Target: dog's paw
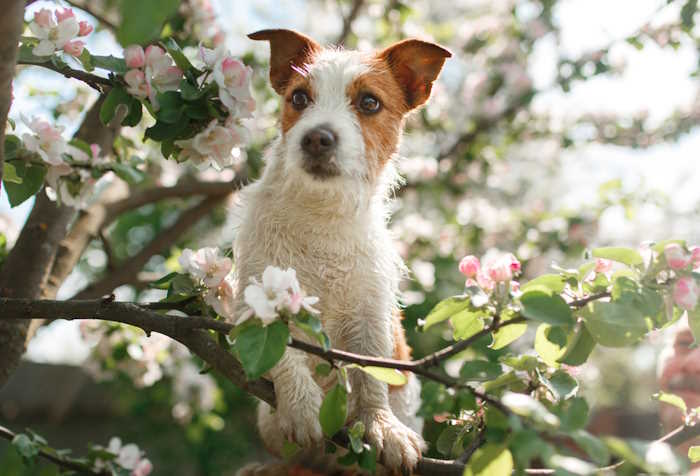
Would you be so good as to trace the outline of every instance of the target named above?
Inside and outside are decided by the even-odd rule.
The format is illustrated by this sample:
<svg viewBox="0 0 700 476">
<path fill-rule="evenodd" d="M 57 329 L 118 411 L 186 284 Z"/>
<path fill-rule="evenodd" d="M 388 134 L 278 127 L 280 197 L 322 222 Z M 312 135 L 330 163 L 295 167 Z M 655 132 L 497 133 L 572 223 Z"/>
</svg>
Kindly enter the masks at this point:
<svg viewBox="0 0 700 476">
<path fill-rule="evenodd" d="M 279 406 L 275 414 L 281 434 L 288 440 L 292 441 L 303 447 L 313 446 L 323 441 L 323 434 L 319 420 L 319 412 L 323 397 L 323 393 L 315 383 L 311 381 L 313 385 L 299 390 L 299 394 L 294 394 L 294 398 L 278 398 Z"/>
<path fill-rule="evenodd" d="M 427 447 L 421 436 L 405 425 L 389 410 L 378 410 L 373 412 L 364 413 L 361 418 L 366 428 L 366 437 L 369 443 L 375 446 L 383 464 L 391 470 L 396 471 L 407 470 L 412 471 L 421 457 L 421 451 Z"/>
</svg>

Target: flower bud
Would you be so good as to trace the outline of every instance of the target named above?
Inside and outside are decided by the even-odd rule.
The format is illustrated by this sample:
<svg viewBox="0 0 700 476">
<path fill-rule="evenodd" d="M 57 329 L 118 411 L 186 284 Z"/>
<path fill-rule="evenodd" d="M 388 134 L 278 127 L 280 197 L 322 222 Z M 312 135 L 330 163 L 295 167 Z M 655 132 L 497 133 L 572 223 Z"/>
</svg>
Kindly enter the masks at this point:
<svg viewBox="0 0 700 476">
<path fill-rule="evenodd" d="M 82 53 L 85 45 L 82 41 L 78 40 L 74 40 L 66 43 L 63 47 L 63 50 L 68 54 L 75 57 L 79 57 Z"/>
<path fill-rule="evenodd" d="M 144 51 L 142 47 L 138 45 L 131 45 L 124 50 L 124 55 L 127 67 L 132 68 L 139 68 L 144 66 L 145 60 L 145 56 Z"/>
<path fill-rule="evenodd" d="M 597 273 L 605 273 L 611 271 L 613 262 L 610 260 L 606 259 L 598 258 L 595 263 L 594 271 Z"/>
<path fill-rule="evenodd" d="M 664 251 L 664 255 L 667 263 L 670 268 L 674 270 L 680 270 L 686 268 L 690 263 L 692 257 L 688 256 L 680 245 L 676 243 L 671 243 L 665 247 Z"/>
<path fill-rule="evenodd" d="M 92 32 L 93 30 L 93 26 L 87 22 L 86 21 L 82 21 L 80 22 L 79 23 L 79 31 L 78 35 L 81 36 L 86 36 Z"/>
<path fill-rule="evenodd" d="M 463 257 L 459 264 L 459 271 L 464 275 L 469 278 L 475 277 L 481 268 L 479 259 L 476 256 L 470 255 Z"/>
<path fill-rule="evenodd" d="M 74 13 L 72 9 L 68 8 L 67 9 L 57 10 L 55 12 L 56 19 L 59 23 L 69 18 L 70 18 L 74 17 Z"/>
<path fill-rule="evenodd" d="M 700 289 L 694 279 L 690 277 L 681 277 L 675 284 L 673 290 L 673 299 L 676 305 L 681 308 L 688 311 L 692 310 L 696 307 L 700 293 Z"/>
</svg>

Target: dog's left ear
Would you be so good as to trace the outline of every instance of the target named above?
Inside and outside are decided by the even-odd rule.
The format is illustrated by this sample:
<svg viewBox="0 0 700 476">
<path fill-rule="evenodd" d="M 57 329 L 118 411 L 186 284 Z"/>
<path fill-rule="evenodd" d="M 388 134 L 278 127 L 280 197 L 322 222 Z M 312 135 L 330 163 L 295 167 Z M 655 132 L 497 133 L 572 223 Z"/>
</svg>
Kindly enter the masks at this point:
<svg viewBox="0 0 700 476">
<path fill-rule="evenodd" d="M 446 59 L 451 57 L 451 53 L 446 49 L 436 44 L 414 39 L 409 39 L 397 43 L 379 52 L 378 57 L 386 61 L 399 84 L 403 89 L 407 105 L 411 109 L 423 104 L 429 97 L 433 83 L 439 74 Z"/>
<path fill-rule="evenodd" d="M 287 83 L 295 69 L 301 69 L 322 47 L 306 36 L 291 30 L 279 29 L 257 31 L 248 35 L 249 39 L 269 41 L 271 50 L 270 57 L 270 79 L 273 87 L 278 94 L 283 95 Z"/>
</svg>

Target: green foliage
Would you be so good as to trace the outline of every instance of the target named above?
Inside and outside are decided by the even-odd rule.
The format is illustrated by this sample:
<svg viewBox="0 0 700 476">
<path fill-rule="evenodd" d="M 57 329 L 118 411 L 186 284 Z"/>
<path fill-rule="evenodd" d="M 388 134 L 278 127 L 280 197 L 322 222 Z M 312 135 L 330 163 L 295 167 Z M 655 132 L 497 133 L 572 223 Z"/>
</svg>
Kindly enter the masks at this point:
<svg viewBox="0 0 700 476">
<path fill-rule="evenodd" d="M 531 290 L 525 292 L 520 298 L 520 302 L 523 306 L 522 313 L 527 318 L 547 323 L 556 326 L 571 326 L 574 322 L 571 310 L 566 302 L 557 294 L 551 294 L 538 290 Z"/>
<path fill-rule="evenodd" d="M 282 322 L 277 321 L 265 327 L 255 325 L 247 327 L 236 337 L 234 348 L 248 378 L 252 380 L 259 378 L 276 364 L 285 352 L 289 331 L 286 325 Z"/>
<path fill-rule="evenodd" d="M 117 32 L 117 38 L 120 43 L 125 46 L 133 44 L 144 44 L 158 37 L 161 31 L 163 25 L 168 18 L 175 14 L 180 3 L 180 0 L 153 0 L 146 2 L 138 0 L 121 0 L 120 7 L 120 12 L 123 18 L 130 19 L 121 23 Z"/>
<path fill-rule="evenodd" d="M 47 167 L 39 163 L 27 162 L 22 160 L 7 161 L 13 169 L 8 179 L 4 177 L 3 182 L 11 206 L 14 207 L 24 202 L 37 193 L 42 187 L 47 171 Z"/>
<path fill-rule="evenodd" d="M 347 393 L 345 387 L 337 383 L 326 395 L 320 408 L 319 415 L 319 420 L 324 434 L 329 438 L 336 434 L 345 424 L 347 417 Z"/>
<path fill-rule="evenodd" d="M 455 296 L 440 302 L 427 316 L 425 320 L 424 329 L 427 329 L 436 324 L 445 321 L 456 314 L 469 308 L 471 303 L 468 296 Z"/>
</svg>

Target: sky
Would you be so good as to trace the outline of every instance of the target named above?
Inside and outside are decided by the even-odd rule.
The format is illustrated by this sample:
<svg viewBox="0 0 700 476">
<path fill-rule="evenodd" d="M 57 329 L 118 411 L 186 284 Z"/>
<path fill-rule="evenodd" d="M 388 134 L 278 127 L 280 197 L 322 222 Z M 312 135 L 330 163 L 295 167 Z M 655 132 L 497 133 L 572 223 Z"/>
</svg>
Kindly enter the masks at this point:
<svg viewBox="0 0 700 476">
<path fill-rule="evenodd" d="M 697 65 L 697 52 L 693 44 L 685 44 L 675 53 L 650 45 L 640 52 L 623 42 L 613 49 L 612 56 L 626 59 L 627 68 L 621 77 L 611 78 L 600 77 L 575 86 L 570 94 L 552 91 L 537 96 L 532 107 L 564 119 L 572 113 L 609 111 L 623 115 L 646 109 L 652 121 L 657 121 L 679 106 L 692 105 L 698 86 L 687 76 Z M 700 203 L 699 171 L 700 131 L 696 131 L 674 144 L 665 144 L 641 150 L 595 145 L 561 155 L 562 175 L 557 181 L 563 205 L 575 208 L 597 197 L 597 185 L 611 179 L 621 178 L 626 189 L 633 190 L 642 186 L 668 194 L 674 208 L 681 213 Z M 655 14 L 666 2 L 662 0 L 562 0 L 554 13 L 562 30 L 561 47 L 572 56 L 601 47 L 626 36 Z M 214 2 L 220 14 L 222 27 L 228 32 L 229 46 L 234 54 L 247 48 L 245 34 L 263 28 L 280 27 L 304 30 L 306 23 L 314 19 L 308 15 L 293 14 L 306 10 L 302 0 L 237 0 L 234 10 L 226 0 Z M 74 92 L 61 86 L 65 80 L 58 75 L 33 69 L 23 72 L 14 82 L 16 100 L 10 115 L 19 123 L 18 133 L 23 131 L 18 110 L 29 116 L 47 114 L 47 107 L 72 99 Z M 659 228 L 667 220 L 653 207 L 643 207 L 632 226 L 624 222 L 621 209 L 610 209 L 601 218 L 600 233 L 603 240 L 636 243 L 641 233 L 648 239 L 670 236 L 669 232 L 678 233 L 691 241 L 700 239 L 695 228 L 680 220 L 675 230 Z M 87 355 L 89 350 L 80 339 L 76 324 L 60 321 L 42 330 L 31 343 L 27 355 L 31 360 L 80 363 Z M 537 88 L 546 89 L 555 74 L 554 42 L 550 37 L 539 41 L 529 69 Z M 31 201 L 11 210 L 3 191 L 0 201 L 0 224 L 16 234 L 31 209 Z M 99 32 L 88 37 L 88 49 L 95 54 L 122 54 L 108 32 Z M 340 24 L 329 23 L 322 28 L 331 37 L 339 30 Z M 60 92 L 49 96 L 36 95 L 36 86 Z M 65 122 L 67 135 L 78 120 Z M 53 2 L 36 2 L 31 8 L 40 8 Z M 668 7 L 661 15 L 670 15 L 674 12 Z"/>
</svg>

